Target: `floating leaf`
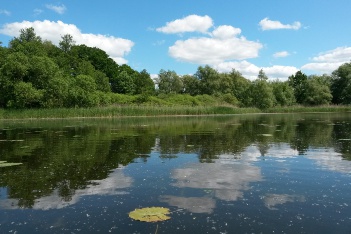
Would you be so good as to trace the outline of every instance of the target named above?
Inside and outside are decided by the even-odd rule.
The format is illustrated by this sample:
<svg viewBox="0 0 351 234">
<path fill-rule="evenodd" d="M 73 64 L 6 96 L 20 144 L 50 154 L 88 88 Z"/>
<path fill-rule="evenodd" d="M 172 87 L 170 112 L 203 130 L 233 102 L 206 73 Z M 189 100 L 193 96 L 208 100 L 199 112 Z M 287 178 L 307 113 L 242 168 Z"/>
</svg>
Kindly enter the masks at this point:
<svg viewBox="0 0 351 234">
<path fill-rule="evenodd" d="M 6 167 L 20 165 L 23 163 L 9 163 L 6 161 L 0 161 L 0 167 Z"/>
<path fill-rule="evenodd" d="M 136 209 L 133 211 L 129 213 L 129 217 L 135 220 L 137 220 L 147 222 L 153 222 L 164 221 L 170 219 L 170 217 L 166 215 L 170 213 L 170 212 L 168 208 L 160 207 L 148 207 L 146 208 Z"/>
</svg>

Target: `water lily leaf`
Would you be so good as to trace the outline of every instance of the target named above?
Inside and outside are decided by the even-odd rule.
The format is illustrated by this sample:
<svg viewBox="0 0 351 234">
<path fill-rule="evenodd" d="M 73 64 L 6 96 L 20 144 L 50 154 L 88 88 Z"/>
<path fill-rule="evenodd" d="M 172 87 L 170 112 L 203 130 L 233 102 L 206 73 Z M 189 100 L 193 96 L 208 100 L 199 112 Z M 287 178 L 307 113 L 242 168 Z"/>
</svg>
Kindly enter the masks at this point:
<svg viewBox="0 0 351 234">
<path fill-rule="evenodd" d="M 160 207 L 145 207 L 147 208 L 136 209 L 133 211 L 129 213 L 129 217 L 135 220 L 137 220 L 147 222 L 153 222 L 164 221 L 170 219 L 170 218 L 171 217 L 167 216 L 170 212 L 168 208 Z"/>
<path fill-rule="evenodd" d="M 23 163 L 9 163 L 6 161 L 0 161 L 0 167 L 6 167 L 20 165 Z"/>
</svg>

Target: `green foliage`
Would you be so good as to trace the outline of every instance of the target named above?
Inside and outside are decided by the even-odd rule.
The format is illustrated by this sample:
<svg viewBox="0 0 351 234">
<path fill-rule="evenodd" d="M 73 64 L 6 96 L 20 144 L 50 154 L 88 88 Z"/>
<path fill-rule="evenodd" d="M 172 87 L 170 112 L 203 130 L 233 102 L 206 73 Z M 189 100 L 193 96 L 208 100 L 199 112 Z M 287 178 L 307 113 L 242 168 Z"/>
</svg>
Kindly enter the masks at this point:
<svg viewBox="0 0 351 234">
<path fill-rule="evenodd" d="M 275 81 L 271 83 L 272 89 L 273 87 L 273 92 L 275 99 L 276 102 L 275 105 L 282 106 L 291 106 L 295 104 L 296 102 L 293 88 L 286 82 Z"/>
<path fill-rule="evenodd" d="M 16 83 L 14 86 L 14 100 L 10 100 L 7 105 L 10 107 L 19 108 L 24 108 L 39 107 L 43 95 L 43 91 L 42 90 L 38 90 L 32 86 L 32 84 L 28 82 L 21 82 L 23 81 Z"/>
<path fill-rule="evenodd" d="M 275 98 L 273 94 L 273 90 L 271 86 L 266 81 L 262 80 L 257 80 L 253 82 L 252 82 L 247 90 L 247 101 L 246 105 L 249 106 L 256 107 L 260 109 L 266 109 L 274 106 L 275 101 Z"/>
<path fill-rule="evenodd" d="M 155 85 L 148 72 L 144 69 L 135 77 L 135 94 L 144 94 L 151 95 L 155 94 Z"/>
<path fill-rule="evenodd" d="M 332 73 L 332 79 L 331 90 L 333 98 L 332 101 L 335 104 L 351 104 L 351 63 L 346 63 L 342 65 Z"/>
<path fill-rule="evenodd" d="M 111 84 L 113 92 L 123 94 L 128 94 L 130 95 L 135 93 L 135 82 L 134 82 L 136 74 L 128 74 L 128 72 L 126 71 L 122 71 L 113 79 L 113 83 Z"/>
<path fill-rule="evenodd" d="M 185 75 L 181 78 L 183 85 L 183 93 L 193 95 L 191 96 L 199 95 L 200 93 L 200 83 L 199 78 L 198 80 L 195 76 L 189 75 Z"/>
<path fill-rule="evenodd" d="M 332 95 L 329 86 L 321 80 L 316 77 L 311 77 L 313 78 L 309 78 L 306 84 L 305 93 L 306 91 L 305 99 L 303 100 L 303 104 L 308 105 L 323 105 L 330 104 L 330 103 L 332 99 Z"/>
<path fill-rule="evenodd" d="M 216 93 L 220 88 L 220 77 L 218 72 L 214 69 L 207 65 L 204 67 L 200 66 L 197 71 L 195 75 L 195 76 L 200 82 L 200 93 L 203 94 L 211 95 Z"/>
<path fill-rule="evenodd" d="M 288 78 L 289 85 L 293 88 L 295 97 L 297 103 L 302 104 L 306 98 L 306 92 L 307 76 L 303 73 L 301 71 L 297 71 L 295 75 L 293 75 Z"/>
<path fill-rule="evenodd" d="M 157 85 L 158 83 L 158 90 L 160 93 L 169 94 L 173 94 L 182 93 L 183 91 L 183 85 L 182 81 L 175 71 L 169 71 L 171 70 L 166 71 L 162 69 L 159 73 L 158 76 Z"/>
<path fill-rule="evenodd" d="M 199 67 L 194 75 L 179 76 L 175 71 L 160 70 L 156 83 L 158 87 L 158 93 L 155 89 L 155 84 L 150 75 L 145 69 L 139 72 L 125 64 L 119 65 L 102 50 L 84 45 L 76 45 L 72 36 L 68 34 L 62 36 L 58 46 L 49 41 L 44 41 L 36 35 L 33 28 L 20 29 L 20 35 L 9 42 L 8 48 L 2 47 L 0 42 L 0 108 L 41 108 L 84 107 L 105 106 L 113 104 L 184 106 L 223 105 L 247 107 L 254 107 L 265 109 L 275 106 L 290 106 L 295 104 L 312 105 L 325 105 L 331 102 L 335 104 L 351 104 L 351 63 L 346 63 L 333 72 L 332 76 L 325 75 L 308 77 L 300 71 L 289 77 L 288 82 L 267 82 L 268 78 L 261 68 L 257 80 L 253 82 L 243 77 L 239 72 L 233 69 L 230 73 L 221 73 L 208 65 Z"/>
</svg>

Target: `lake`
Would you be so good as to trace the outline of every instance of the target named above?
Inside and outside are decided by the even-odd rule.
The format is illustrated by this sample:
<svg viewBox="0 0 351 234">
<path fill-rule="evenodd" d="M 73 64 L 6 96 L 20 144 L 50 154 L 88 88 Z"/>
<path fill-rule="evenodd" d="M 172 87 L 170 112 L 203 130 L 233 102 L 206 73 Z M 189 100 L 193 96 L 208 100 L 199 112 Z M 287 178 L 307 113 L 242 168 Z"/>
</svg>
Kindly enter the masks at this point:
<svg viewBox="0 0 351 234">
<path fill-rule="evenodd" d="M 197 233 L 351 233 L 351 113 L 340 114 L 321 113 L 317 114 L 270 114 L 192 117 L 153 117 L 102 119 L 28 120 L 0 121 L 0 161 L 22 164 L 4 167 L 0 165 L 0 233 Z M 131 219 L 128 214 L 133 210 L 148 207 L 164 207 L 170 209 L 169 220 L 156 222 L 143 222 Z"/>
</svg>

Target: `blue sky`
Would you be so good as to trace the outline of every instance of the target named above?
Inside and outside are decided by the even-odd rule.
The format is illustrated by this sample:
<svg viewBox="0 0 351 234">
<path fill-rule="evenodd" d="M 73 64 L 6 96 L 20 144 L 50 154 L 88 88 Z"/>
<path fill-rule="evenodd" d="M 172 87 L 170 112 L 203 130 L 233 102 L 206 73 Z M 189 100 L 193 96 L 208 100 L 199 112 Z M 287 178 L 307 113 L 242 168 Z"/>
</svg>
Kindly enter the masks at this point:
<svg viewBox="0 0 351 234">
<path fill-rule="evenodd" d="M 6 47 L 10 39 L 18 35 L 21 28 L 34 27 L 38 35 L 57 44 L 63 35 L 71 34 L 77 44 L 84 44 L 103 49 L 119 64 L 125 63 L 139 71 L 145 69 L 152 75 L 158 74 L 161 69 L 176 71 L 179 75 L 196 73 L 198 66 L 209 65 L 221 72 L 229 72 L 234 68 L 250 79 L 255 79 L 260 69 L 263 69 L 270 79 L 285 79 L 300 69 L 307 74 L 317 74 L 330 73 L 342 64 L 351 60 L 351 0 L 296 0 L 292 1 L 274 0 L 247 0 L 243 1 L 205 0 L 151 0 L 147 1 L 131 0 L 72 1 L 64 0 L 59 1 L 43 0 L 0 0 L 0 39 Z"/>
</svg>

